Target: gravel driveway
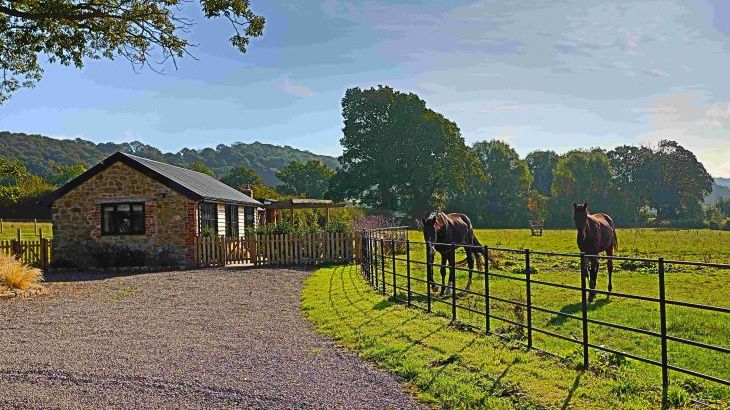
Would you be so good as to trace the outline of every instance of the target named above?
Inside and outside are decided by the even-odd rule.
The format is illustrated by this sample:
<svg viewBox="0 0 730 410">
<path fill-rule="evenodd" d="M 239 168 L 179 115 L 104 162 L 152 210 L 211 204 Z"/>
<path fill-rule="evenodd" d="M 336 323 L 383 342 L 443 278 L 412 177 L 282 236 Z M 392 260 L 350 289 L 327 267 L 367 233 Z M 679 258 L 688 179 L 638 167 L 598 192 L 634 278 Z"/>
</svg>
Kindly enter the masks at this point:
<svg viewBox="0 0 730 410">
<path fill-rule="evenodd" d="M 396 378 L 336 348 L 330 340 L 316 333 L 300 312 L 300 293 L 307 271 L 252 269 L 248 270 L 216 270 L 152 273 L 130 276 L 110 277 L 71 275 L 58 282 L 48 284 L 49 293 L 29 300 L 0 300 L 0 408 L 392 408 L 415 408 L 420 406 L 404 389 Z"/>
</svg>

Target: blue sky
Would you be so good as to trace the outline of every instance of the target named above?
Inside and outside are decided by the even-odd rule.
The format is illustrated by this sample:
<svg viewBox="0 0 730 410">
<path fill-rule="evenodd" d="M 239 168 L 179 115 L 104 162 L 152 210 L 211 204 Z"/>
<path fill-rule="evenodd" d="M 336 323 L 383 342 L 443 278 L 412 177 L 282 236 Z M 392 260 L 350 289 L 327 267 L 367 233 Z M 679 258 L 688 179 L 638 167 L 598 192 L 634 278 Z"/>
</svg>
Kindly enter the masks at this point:
<svg viewBox="0 0 730 410">
<path fill-rule="evenodd" d="M 713 175 L 730 177 L 730 5 L 728 0 L 595 1 L 591 0 L 385 1 L 252 1 L 254 10 L 268 19 L 263 39 L 254 39 L 246 55 L 239 54 L 228 44 L 229 28 L 224 22 L 202 21 L 194 3 L 184 11 L 199 20 L 192 34 L 197 60 L 187 58 L 161 76 L 146 70 L 135 74 L 127 61 L 89 61 L 83 70 L 47 65 L 43 80 L 34 88 L 22 90 L 0 109 L 0 129 L 66 138 L 80 137 L 94 141 L 141 141 L 172 151 L 185 146 L 199 148 L 223 143 L 260 141 L 297 147 L 324 154 L 339 155 L 342 124 L 340 102 L 347 87 L 383 84 L 420 95 L 435 110 L 456 121 L 468 143 L 491 138 L 505 139 L 523 155 L 535 149 L 551 149 L 561 152 L 574 148 L 599 146 L 609 148 L 622 144 L 654 144 L 661 138 L 674 139 L 693 150 Z"/>
</svg>

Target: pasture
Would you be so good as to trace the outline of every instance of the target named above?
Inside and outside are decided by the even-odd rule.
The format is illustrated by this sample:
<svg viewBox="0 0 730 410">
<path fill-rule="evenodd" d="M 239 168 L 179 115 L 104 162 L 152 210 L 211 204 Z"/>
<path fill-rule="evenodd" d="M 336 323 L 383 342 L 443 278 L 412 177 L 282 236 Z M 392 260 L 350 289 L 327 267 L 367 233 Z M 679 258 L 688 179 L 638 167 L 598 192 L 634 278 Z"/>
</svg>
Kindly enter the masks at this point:
<svg viewBox="0 0 730 410">
<path fill-rule="evenodd" d="M 50 239 L 52 236 L 52 224 L 49 222 L 38 222 L 34 224 L 34 222 L 16 222 L 2 221 L 0 232 L 0 241 L 3 241 L 17 239 L 17 233 L 20 229 L 21 240 L 39 240 L 39 230 L 41 231 L 44 238 Z"/>
<path fill-rule="evenodd" d="M 645 257 L 717 263 L 730 263 L 730 232 L 698 230 L 619 229 L 619 256 Z M 712 268 L 684 266 L 668 263 L 666 267 L 666 295 L 668 299 L 730 308 L 730 299 L 726 295 L 730 280 L 730 271 Z M 724 347 L 730 346 L 730 323 L 726 314 L 698 310 L 676 306 L 667 306 L 668 334 Z M 589 318 L 658 332 L 660 323 L 657 303 L 600 295 L 589 306 Z M 497 247 L 571 253 L 577 252 L 574 230 L 546 230 L 543 237 L 533 237 L 527 229 L 515 230 L 477 230 L 476 234 L 482 244 Z M 624 395 L 661 389 L 661 368 L 590 349 L 591 364 L 605 370 L 607 374 L 620 374 L 628 380 Z M 658 361 L 661 360 L 660 340 L 654 337 L 595 324 L 589 324 L 590 343 Z M 727 354 L 669 341 L 667 350 L 670 364 L 724 379 L 730 379 L 730 358 Z M 623 261 L 614 263 L 614 291 L 658 298 L 658 277 L 656 264 Z M 579 258 L 531 255 L 532 279 L 580 287 Z M 709 403 L 727 402 L 730 398 L 730 389 L 675 372 L 670 372 L 672 395 L 692 398 Z M 532 305 L 581 316 L 581 292 L 532 284 Z M 577 340 L 581 338 L 581 321 L 539 311 L 532 310 L 532 325 Z M 556 354 L 572 367 L 579 366 L 582 358 L 580 345 L 533 332 L 534 347 Z M 496 265 L 492 265 L 489 272 L 524 278 L 524 254 L 495 251 Z M 492 276 L 490 282 L 491 296 L 525 302 L 525 282 Z M 521 323 L 525 323 L 525 309 L 498 301 L 491 301 L 491 313 Z M 522 341 L 526 335 L 517 326 L 491 319 L 492 331 L 509 340 Z M 484 312 L 484 297 L 462 293 L 458 297 L 457 305 Z M 484 316 L 459 308 L 457 314 L 459 323 L 484 328 Z M 450 297 L 432 299 L 433 312 L 451 318 Z M 413 244 L 410 255 L 412 260 L 425 261 L 425 246 Z M 411 264 L 412 278 L 426 279 L 425 265 Z M 598 289 L 606 290 L 607 276 L 603 262 L 598 277 Z M 483 292 L 483 275 L 475 275 L 471 290 Z M 466 285 L 467 273 L 457 271 L 457 289 Z M 412 281 L 412 290 L 425 295 L 425 283 Z M 386 293 L 392 296 L 392 276 L 386 272 Z M 405 261 L 396 260 L 396 271 L 405 274 Z M 426 297 L 416 294 L 413 299 L 416 304 L 425 306 Z M 411 231 L 410 240 L 423 242 L 421 233 Z M 392 260 L 386 254 L 386 271 L 391 272 Z M 405 301 L 407 292 L 397 289 L 398 298 Z M 397 277 L 399 287 L 406 288 L 405 278 Z M 436 267 L 435 279 L 440 282 L 440 275 Z M 405 253 L 395 257 L 405 260 Z M 464 259 L 461 251 L 456 260 Z"/>
</svg>

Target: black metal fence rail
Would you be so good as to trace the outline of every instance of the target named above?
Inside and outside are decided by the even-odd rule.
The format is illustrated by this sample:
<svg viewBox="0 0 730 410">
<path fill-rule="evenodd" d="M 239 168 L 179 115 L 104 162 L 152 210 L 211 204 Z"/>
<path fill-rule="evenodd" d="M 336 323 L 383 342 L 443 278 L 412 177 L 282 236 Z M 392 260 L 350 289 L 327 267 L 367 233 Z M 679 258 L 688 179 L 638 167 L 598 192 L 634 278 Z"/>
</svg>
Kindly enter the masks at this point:
<svg viewBox="0 0 730 410">
<path fill-rule="evenodd" d="M 362 271 L 367 281 L 384 295 L 391 293 L 393 298 L 412 307 L 431 312 L 435 302 L 451 306 L 451 320 L 457 320 L 458 309 L 484 317 L 483 331 L 487 334 L 492 334 L 492 319 L 526 330 L 526 348 L 533 348 L 533 332 L 538 333 L 582 346 L 583 367 L 588 369 L 590 358 L 590 348 L 661 367 L 662 373 L 662 399 L 664 408 L 668 404 L 669 370 L 729 386 L 729 380 L 670 364 L 668 358 L 667 340 L 727 354 L 730 361 L 730 348 L 670 335 L 667 331 L 667 305 L 721 313 L 730 316 L 730 308 L 668 299 L 666 295 L 665 276 L 668 265 L 699 266 L 730 270 L 730 264 L 709 263 L 643 258 L 598 256 L 585 254 L 532 251 L 528 249 L 518 249 L 468 246 L 483 251 L 486 256 L 483 271 L 456 266 L 456 271 L 484 274 L 484 289 L 480 292 L 457 287 L 455 283 L 446 285 L 452 295 L 448 300 L 431 296 L 431 285 L 436 283 L 412 276 L 412 267 L 425 266 L 429 269 L 440 268 L 445 265 L 411 259 L 411 251 L 418 246 L 447 245 L 455 249 L 464 245 L 428 243 L 395 238 L 401 236 L 382 234 L 389 230 L 403 231 L 405 227 L 379 229 L 362 232 Z M 586 280 L 587 264 L 590 258 L 605 260 L 627 261 L 656 264 L 658 275 L 658 297 L 649 296 L 587 288 Z M 595 319 L 588 317 L 588 295 L 591 291 L 597 294 L 657 303 L 659 308 L 659 332 Z M 588 324 L 598 325 L 658 338 L 660 342 L 661 361 L 591 343 Z M 581 271 L 581 285 L 577 286 L 534 279 L 531 270 L 531 258 L 535 256 L 574 258 L 579 260 Z M 579 292 L 581 296 L 581 312 L 580 316 L 536 305 L 532 301 L 532 284 Z M 533 311 L 552 314 L 583 323 L 581 339 L 577 340 L 534 325 L 532 318 Z M 493 251 L 522 254 L 524 263 L 524 274 L 512 275 L 490 272 L 489 255 Z M 490 291 L 490 279 L 493 277 L 524 283 L 525 302 L 492 295 Z M 491 307 L 493 300 L 526 309 L 525 324 L 494 314 Z M 484 309 L 477 309 L 457 303 L 457 292 L 482 298 Z M 413 302 L 414 296 L 427 299 L 425 307 Z M 425 294 L 414 290 L 414 283 L 426 288 Z M 397 262 L 405 263 L 405 271 L 398 271 Z M 399 258 L 397 248 L 405 249 L 404 256 Z M 398 291 L 407 293 L 405 300 L 398 297 Z"/>
</svg>

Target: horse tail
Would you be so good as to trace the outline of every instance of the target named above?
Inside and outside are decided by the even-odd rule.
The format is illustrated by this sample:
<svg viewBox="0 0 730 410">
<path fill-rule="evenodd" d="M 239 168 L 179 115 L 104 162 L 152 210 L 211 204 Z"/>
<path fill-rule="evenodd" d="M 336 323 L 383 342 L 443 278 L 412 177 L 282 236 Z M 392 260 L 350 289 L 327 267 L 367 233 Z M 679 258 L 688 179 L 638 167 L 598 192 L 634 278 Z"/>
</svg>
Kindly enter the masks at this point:
<svg viewBox="0 0 730 410">
<path fill-rule="evenodd" d="M 613 249 L 616 253 L 618 250 L 618 240 L 616 230 L 613 226 L 612 228 L 613 236 Z"/>
</svg>

